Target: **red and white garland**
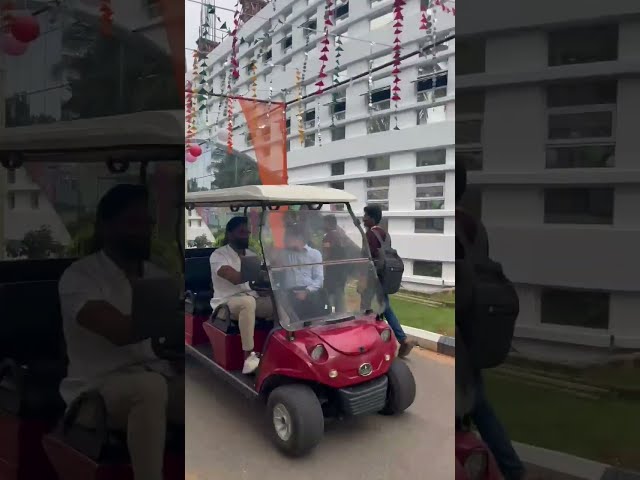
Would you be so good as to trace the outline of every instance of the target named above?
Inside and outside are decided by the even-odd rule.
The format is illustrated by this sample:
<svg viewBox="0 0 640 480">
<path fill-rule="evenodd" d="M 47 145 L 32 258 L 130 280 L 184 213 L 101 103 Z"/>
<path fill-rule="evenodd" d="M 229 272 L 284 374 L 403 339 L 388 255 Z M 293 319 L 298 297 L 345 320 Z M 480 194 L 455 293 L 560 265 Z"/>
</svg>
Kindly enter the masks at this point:
<svg viewBox="0 0 640 480">
<path fill-rule="evenodd" d="M 329 36 L 329 27 L 333 26 L 332 18 L 333 16 L 333 0 L 326 0 L 324 18 L 324 35 L 321 44 L 323 45 L 319 59 L 321 63 L 321 67 L 318 76 L 318 80 L 315 84 L 318 88 L 316 94 L 322 94 L 324 90 L 324 79 L 327 75 L 325 71 L 328 60 L 329 47 L 330 43 Z"/>
<path fill-rule="evenodd" d="M 398 103 L 401 99 L 400 93 L 401 91 L 400 84 L 401 80 L 399 76 L 400 72 L 401 58 L 401 51 L 402 49 L 400 36 L 403 31 L 403 22 L 404 18 L 403 13 L 403 8 L 406 4 L 406 0 L 394 0 L 394 18 L 395 22 L 393 26 L 395 29 L 394 34 L 395 36 L 394 40 L 393 53 L 394 60 L 392 74 L 394 77 L 393 82 L 393 86 L 391 90 L 391 100 L 394 102 L 396 111 L 398 107 Z M 396 117 L 396 129 L 397 127 L 397 115 Z"/>
</svg>

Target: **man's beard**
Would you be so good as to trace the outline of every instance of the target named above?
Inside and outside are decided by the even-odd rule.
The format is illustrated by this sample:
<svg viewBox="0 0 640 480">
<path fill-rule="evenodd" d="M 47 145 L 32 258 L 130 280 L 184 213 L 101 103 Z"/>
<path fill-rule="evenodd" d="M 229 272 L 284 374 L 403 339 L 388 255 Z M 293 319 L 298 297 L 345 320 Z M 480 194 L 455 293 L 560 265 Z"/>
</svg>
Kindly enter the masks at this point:
<svg viewBox="0 0 640 480">
<path fill-rule="evenodd" d="M 232 241 L 232 246 L 237 249 L 240 250 L 244 250 L 248 249 L 249 245 L 249 240 L 247 239 L 234 239 L 233 243 Z"/>
</svg>

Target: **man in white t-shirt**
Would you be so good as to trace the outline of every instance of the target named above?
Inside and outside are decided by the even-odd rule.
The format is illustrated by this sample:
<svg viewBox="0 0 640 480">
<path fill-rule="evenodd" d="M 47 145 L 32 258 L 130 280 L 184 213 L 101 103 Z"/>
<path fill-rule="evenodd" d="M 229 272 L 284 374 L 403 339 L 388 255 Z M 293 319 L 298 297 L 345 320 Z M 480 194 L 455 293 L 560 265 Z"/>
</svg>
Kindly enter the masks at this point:
<svg viewBox="0 0 640 480">
<path fill-rule="evenodd" d="M 59 283 L 59 289 L 64 331 L 69 359 L 68 377 L 61 383 L 61 394 L 68 406 L 81 394 L 89 390 L 97 390 L 103 398 L 107 411 L 109 427 L 127 431 L 127 444 L 136 480 L 162 480 L 166 426 L 168 419 L 175 424 L 184 424 L 184 376 L 168 362 L 160 359 L 154 354 L 150 340 L 138 342 L 133 339 L 133 328 L 131 319 L 132 301 L 132 283 L 139 279 L 168 275 L 147 261 L 149 257 L 153 222 L 148 207 L 148 191 L 142 185 L 118 185 L 104 195 L 97 208 L 95 240 L 95 253 L 77 261 L 66 270 Z M 93 422 L 91 409 L 96 407 L 89 405 L 81 410 L 80 421 L 85 424 Z"/>
<path fill-rule="evenodd" d="M 247 282 L 242 282 L 241 267 L 241 256 L 257 256 L 254 252 L 248 249 L 250 233 L 246 217 L 234 217 L 227 223 L 225 231 L 225 245 L 215 250 L 210 257 L 211 270 L 214 295 L 211 301 L 211 305 L 214 310 L 222 304 L 227 304 L 232 317 L 238 321 L 245 360 L 242 372 L 246 374 L 252 374 L 258 368 L 260 359 L 254 348 L 255 318 L 271 319 L 273 315 L 273 305 L 270 297 L 261 296 L 251 289 Z"/>
</svg>

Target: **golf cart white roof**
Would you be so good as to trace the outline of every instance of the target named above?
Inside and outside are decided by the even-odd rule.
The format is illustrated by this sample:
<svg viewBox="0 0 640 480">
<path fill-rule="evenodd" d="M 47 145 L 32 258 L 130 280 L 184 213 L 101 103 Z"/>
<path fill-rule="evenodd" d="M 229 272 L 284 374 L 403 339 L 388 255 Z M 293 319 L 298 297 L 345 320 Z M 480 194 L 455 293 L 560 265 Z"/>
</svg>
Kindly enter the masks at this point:
<svg viewBox="0 0 640 480">
<path fill-rule="evenodd" d="M 44 161 L 99 161 L 101 157 L 132 157 L 134 153 L 144 152 L 151 159 L 155 157 L 150 153 L 156 151 L 155 158 L 167 156 L 167 147 L 172 147 L 174 157 L 179 152 L 178 147 L 184 150 L 184 112 L 180 110 L 173 111 L 150 111 L 78 120 L 64 121 L 21 127 L 7 128 L 0 130 L 0 155 L 18 154 L 28 159 Z M 160 154 L 163 149 L 164 155 Z"/>
<path fill-rule="evenodd" d="M 266 204 L 276 205 L 299 204 L 307 203 L 312 204 L 352 203 L 358 201 L 356 197 L 342 190 L 330 188 L 304 185 L 252 185 L 225 189 L 186 193 L 185 203 L 203 206 L 254 206 Z"/>
</svg>

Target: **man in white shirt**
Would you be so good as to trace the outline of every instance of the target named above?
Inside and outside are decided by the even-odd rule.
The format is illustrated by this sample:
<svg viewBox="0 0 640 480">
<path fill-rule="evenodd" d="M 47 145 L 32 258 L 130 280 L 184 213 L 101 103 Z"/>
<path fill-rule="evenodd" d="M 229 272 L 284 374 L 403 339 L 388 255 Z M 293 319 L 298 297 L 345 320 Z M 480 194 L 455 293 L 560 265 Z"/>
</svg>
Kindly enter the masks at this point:
<svg viewBox="0 0 640 480">
<path fill-rule="evenodd" d="M 225 231 L 225 245 L 215 250 L 210 257 L 212 280 L 214 293 L 210 304 L 214 310 L 223 303 L 227 305 L 232 317 L 238 321 L 245 360 L 242 370 L 243 374 L 251 374 L 258 368 L 260 360 L 258 355 L 254 350 L 255 318 L 271 319 L 273 315 L 273 305 L 270 297 L 260 296 L 252 290 L 247 282 L 242 282 L 241 267 L 241 256 L 257 256 L 254 252 L 248 249 L 250 233 L 246 217 L 234 217 L 227 223 Z"/>
<path fill-rule="evenodd" d="M 68 406 L 83 392 L 96 389 L 104 399 L 109 427 L 127 431 L 127 444 L 136 480 L 161 480 L 167 420 L 184 425 L 184 376 L 168 362 L 160 359 L 154 354 L 150 340 L 139 342 L 134 341 L 131 317 L 132 301 L 132 282 L 139 279 L 168 275 L 148 262 L 153 224 L 148 205 L 148 191 L 142 185 L 118 185 L 105 194 L 98 204 L 95 228 L 96 252 L 72 264 L 62 276 L 59 286 L 63 325 L 69 359 L 68 377 L 61 383 L 61 394 Z M 80 422 L 92 426 L 92 413 L 81 409 Z"/>
</svg>

